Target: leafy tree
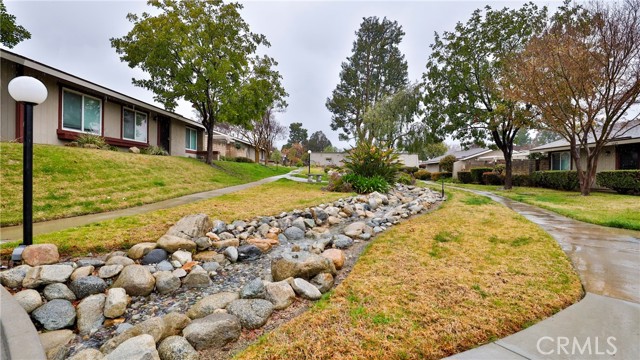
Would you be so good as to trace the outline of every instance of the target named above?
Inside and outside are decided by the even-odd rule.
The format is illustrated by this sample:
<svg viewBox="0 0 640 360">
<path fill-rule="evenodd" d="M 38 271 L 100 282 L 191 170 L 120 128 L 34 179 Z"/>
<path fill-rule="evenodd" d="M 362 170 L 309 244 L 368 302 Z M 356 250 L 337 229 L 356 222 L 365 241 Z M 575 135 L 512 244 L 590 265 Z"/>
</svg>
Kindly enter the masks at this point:
<svg viewBox="0 0 640 360">
<path fill-rule="evenodd" d="M 561 135 L 555 132 L 547 130 L 540 130 L 538 132 L 533 140 L 533 143 L 537 146 L 545 145 L 546 144 L 562 139 Z"/>
<path fill-rule="evenodd" d="M 513 141 L 514 145 L 520 146 L 524 146 L 531 145 L 533 141 L 528 131 L 526 129 L 518 132 L 515 137 Z"/>
<path fill-rule="evenodd" d="M 148 4 L 160 11 L 156 16 L 144 12 L 141 16 L 129 13 L 127 17 L 134 27 L 126 36 L 111 39 L 111 43 L 122 60 L 127 62 L 130 67 L 139 67 L 148 74 L 147 78 L 133 79 L 133 84 L 153 91 L 157 100 L 170 110 L 176 108 L 179 98 L 190 102 L 199 115 L 207 131 L 207 164 L 213 161 L 212 135 L 215 123 L 222 122 L 247 126 L 251 120 L 260 118 L 269 107 L 280 102 L 286 95 L 280 84 L 281 75 L 273 69 L 278 63 L 266 56 L 260 57 L 254 55 L 259 45 L 270 46 L 264 36 L 250 32 L 249 26 L 241 17 L 239 11 L 243 6 L 236 3 L 225 4 L 220 0 L 193 1 L 149 0 Z"/>
<path fill-rule="evenodd" d="M 288 147 L 283 148 L 282 153 L 286 158 L 289 163 L 297 166 L 301 164 L 303 156 L 306 154 L 304 147 L 299 143 L 295 143 Z"/>
<path fill-rule="evenodd" d="M 0 0 L 0 43 L 8 48 L 12 48 L 23 41 L 31 38 L 31 34 L 22 26 L 15 23 L 16 17 L 13 15 L 7 12 L 6 7 L 3 0 Z"/>
<path fill-rule="evenodd" d="M 443 142 L 434 142 L 432 143 L 428 143 L 415 152 L 418 153 L 420 159 L 424 160 L 428 159 L 432 159 L 446 154 L 449 149 L 447 145 Z"/>
<path fill-rule="evenodd" d="M 299 143 L 305 148 L 308 140 L 308 131 L 302 127 L 302 123 L 297 122 L 289 125 L 289 138 L 286 146 L 289 147 L 293 144 Z"/>
<path fill-rule="evenodd" d="M 541 30 L 546 20 L 546 8 L 539 9 L 530 3 L 517 10 L 504 9 L 494 10 L 487 6 L 483 14 L 481 9 L 476 10 L 465 24 L 458 23 L 453 32 L 444 32 L 441 38 L 437 33 L 424 77 L 426 89 L 425 104 L 427 116 L 425 120 L 434 131 L 440 131 L 442 136 L 450 132 L 465 145 L 476 143 L 482 144 L 488 140 L 492 141 L 504 154 L 506 168 L 504 188 L 511 189 L 513 141 L 518 132 L 529 127 L 534 119 L 527 104 L 507 98 L 506 92 L 513 86 L 506 80 L 506 61 L 522 50 L 532 36 Z"/>
<path fill-rule="evenodd" d="M 322 150 L 322 152 L 327 153 L 335 153 L 339 152 L 339 150 L 336 146 L 330 145 L 326 147 Z"/>
<path fill-rule="evenodd" d="M 273 150 L 271 153 L 270 160 L 276 163 L 277 164 L 281 163 L 283 156 L 282 158 L 282 153 L 277 149 L 273 149 Z"/>
<path fill-rule="evenodd" d="M 369 17 L 363 19 L 353 44 L 352 54 L 342 65 L 339 83 L 326 102 L 326 106 L 332 114 L 331 130 L 341 130 L 340 139 L 345 140 L 353 139 L 360 140 L 369 139 L 368 129 L 364 125 L 364 115 L 369 108 L 378 101 L 406 87 L 408 83 L 407 64 L 404 56 L 400 51 L 399 46 L 405 33 L 396 21 L 390 21 L 385 17 L 382 21 L 377 17 Z"/>
<path fill-rule="evenodd" d="M 314 152 L 322 152 L 326 148 L 332 146 L 331 142 L 322 131 L 317 131 L 312 134 L 308 141 L 307 146 L 308 149 Z"/>
<path fill-rule="evenodd" d="M 597 170 L 599 154 L 611 139 L 625 135 L 628 131 L 640 125 L 640 114 L 637 109 L 640 97 L 640 0 L 629 0 L 622 3 L 593 3 L 587 6 L 564 4 L 542 35 L 533 39 L 522 54 L 513 61 L 514 71 L 520 72 L 522 76 L 514 77 L 513 82 L 518 85 L 514 92 L 517 98 L 530 102 L 540 114 L 543 128 L 556 132 L 569 142 L 573 162 L 577 171 L 582 195 L 589 195 Z"/>
<path fill-rule="evenodd" d="M 443 158 L 439 161 L 440 170 L 444 172 L 453 172 L 454 163 L 458 160 L 457 159 L 454 155 L 448 155 Z"/>
</svg>

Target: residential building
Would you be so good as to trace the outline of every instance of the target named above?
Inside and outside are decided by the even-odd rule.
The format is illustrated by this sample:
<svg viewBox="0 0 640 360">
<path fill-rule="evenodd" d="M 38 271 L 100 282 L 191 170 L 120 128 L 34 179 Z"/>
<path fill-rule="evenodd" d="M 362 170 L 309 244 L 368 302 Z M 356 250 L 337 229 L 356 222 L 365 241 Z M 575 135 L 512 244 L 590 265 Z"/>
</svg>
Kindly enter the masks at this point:
<svg viewBox="0 0 640 360">
<path fill-rule="evenodd" d="M 339 153 L 331 152 L 312 152 L 310 157 L 311 161 L 311 164 L 318 166 L 341 166 L 344 164 L 344 160 L 347 154 L 343 152 Z M 418 167 L 419 163 L 418 154 L 399 153 L 399 160 L 404 166 L 413 167 Z"/>
</svg>

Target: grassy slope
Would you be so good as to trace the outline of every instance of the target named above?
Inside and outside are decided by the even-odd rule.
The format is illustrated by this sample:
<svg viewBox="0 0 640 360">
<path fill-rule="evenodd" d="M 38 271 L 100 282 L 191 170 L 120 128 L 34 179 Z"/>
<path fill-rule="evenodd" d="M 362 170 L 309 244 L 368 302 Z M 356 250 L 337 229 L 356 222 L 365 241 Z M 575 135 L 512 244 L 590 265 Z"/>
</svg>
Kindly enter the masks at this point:
<svg viewBox="0 0 640 360">
<path fill-rule="evenodd" d="M 344 282 L 309 311 L 263 337 L 236 358 L 245 359 L 438 359 L 514 333 L 554 313 L 578 300 L 583 295 L 580 282 L 569 261 L 555 241 L 538 227 L 517 214 L 482 197 L 455 191 L 454 197 L 434 213 L 420 216 L 395 227 L 374 240 Z"/>
<path fill-rule="evenodd" d="M 268 168 L 260 165 L 218 162 L 226 171 L 210 167 L 198 160 L 181 157 L 169 157 L 131 154 L 120 152 L 41 145 L 34 145 L 34 222 L 131 207 L 197 192 L 210 190 L 252 181 L 287 172 L 287 168 Z M 0 226 L 19 224 L 22 220 L 22 144 L 0 143 L 0 182 L 2 186 L 0 193 Z"/>
<path fill-rule="evenodd" d="M 320 185 L 301 183 L 283 179 L 275 182 L 258 186 L 250 189 L 164 210 L 110 220 L 52 233 L 36 236 L 34 243 L 52 243 L 57 245 L 63 256 L 83 256 L 90 252 L 95 253 L 126 249 L 138 242 L 154 242 L 168 230 L 168 228 L 184 216 L 197 213 L 206 213 L 213 219 L 220 219 L 228 222 L 237 219 L 247 219 L 257 216 L 275 215 L 285 211 L 303 208 L 349 195 L 341 193 L 331 193 L 322 191 Z M 8 255 L 19 242 L 2 244 L 2 255 Z"/>
<path fill-rule="evenodd" d="M 492 192 L 499 195 L 515 200 L 543 208 L 580 221 L 611 227 L 640 230 L 640 197 L 636 196 L 599 192 L 592 192 L 590 196 L 581 196 L 579 192 L 571 192 L 540 188 L 522 187 L 515 187 L 511 190 L 507 191 L 495 186 L 489 186 L 466 184 L 454 184 L 456 186 Z"/>
</svg>

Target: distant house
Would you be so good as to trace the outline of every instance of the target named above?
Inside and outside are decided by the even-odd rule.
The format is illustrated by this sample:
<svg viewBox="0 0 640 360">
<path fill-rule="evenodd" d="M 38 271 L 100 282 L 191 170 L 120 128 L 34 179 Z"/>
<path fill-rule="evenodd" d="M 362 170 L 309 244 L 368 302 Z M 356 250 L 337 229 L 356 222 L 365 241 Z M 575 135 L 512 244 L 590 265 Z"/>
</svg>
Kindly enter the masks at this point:
<svg viewBox="0 0 640 360">
<path fill-rule="evenodd" d="M 611 139 L 608 143 L 602 150 L 599 157 L 597 171 L 620 170 L 640 169 L 640 126 L 636 126 L 625 133 L 624 135 Z M 545 155 L 540 161 L 538 166 L 538 170 L 571 170 L 575 169 L 575 163 L 570 152 L 570 147 L 569 142 L 563 139 L 530 149 L 531 153 L 541 153 Z M 582 167 L 586 167 L 586 154 L 581 154 Z M 595 143 L 590 143 L 589 146 L 593 147 Z"/>
<path fill-rule="evenodd" d="M 144 148 L 150 146 L 158 146 L 164 148 L 170 155 L 196 157 L 206 156 L 206 135 L 204 126 L 198 122 L 131 97 L 9 51 L 3 49 L 0 53 L 1 86 L 0 95 L 0 141 L 23 141 L 22 106 L 11 98 L 7 90 L 8 83 L 14 78 L 23 75 L 35 77 L 45 84 L 48 94 L 46 101 L 34 108 L 34 143 L 40 144 L 63 145 L 76 139 L 81 134 L 94 134 L 104 137 L 107 143 L 124 150 L 130 147 Z M 214 157 L 225 156 L 241 156 L 254 159 L 255 149 L 247 142 L 214 132 Z"/>
<path fill-rule="evenodd" d="M 347 154 L 343 152 L 342 153 L 328 152 L 312 152 L 310 159 L 312 164 L 318 166 L 328 166 L 330 165 L 341 166 L 344 164 L 344 160 Z M 419 163 L 418 154 L 413 154 L 399 153 L 399 160 L 404 166 L 411 167 L 418 167 Z"/>
<path fill-rule="evenodd" d="M 456 157 L 456 163 L 454 164 L 454 172 L 460 171 L 469 170 L 469 163 L 474 160 L 481 156 L 488 156 L 497 152 L 490 149 L 480 148 L 472 148 L 467 150 L 453 151 L 441 156 L 423 162 L 423 164 L 426 164 L 426 169 L 430 172 L 441 172 L 440 164 L 440 160 L 449 155 L 452 155 Z M 458 168 L 456 168 L 455 164 L 458 164 Z M 501 151 L 496 151 L 499 152 L 501 155 Z"/>
</svg>

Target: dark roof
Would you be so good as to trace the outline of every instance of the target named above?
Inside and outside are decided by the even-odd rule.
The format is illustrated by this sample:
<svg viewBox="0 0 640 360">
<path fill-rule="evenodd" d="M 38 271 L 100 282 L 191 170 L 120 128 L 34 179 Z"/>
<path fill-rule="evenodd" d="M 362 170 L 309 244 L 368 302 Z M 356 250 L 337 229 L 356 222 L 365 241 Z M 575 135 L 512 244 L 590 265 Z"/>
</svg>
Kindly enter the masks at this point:
<svg viewBox="0 0 640 360">
<path fill-rule="evenodd" d="M 617 124 L 620 127 L 625 124 L 630 124 L 625 127 L 630 130 L 620 131 L 618 135 L 609 140 L 609 143 L 619 142 L 632 143 L 640 142 L 640 120 L 635 120 L 637 121 L 627 123 Z M 561 139 L 547 144 L 532 148 L 530 152 L 541 152 L 553 150 L 560 150 L 569 149 L 570 145 L 568 141 L 564 139 Z M 588 140 L 588 144 L 593 144 L 595 143 L 593 135 L 590 134 Z"/>
<path fill-rule="evenodd" d="M 455 155 L 457 160 L 464 160 L 485 154 L 492 151 L 491 149 L 481 148 L 470 148 L 472 149 L 449 152 L 447 154 L 428 160 L 424 163 L 429 164 L 438 164 L 441 159 L 449 155 Z"/>
</svg>

